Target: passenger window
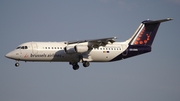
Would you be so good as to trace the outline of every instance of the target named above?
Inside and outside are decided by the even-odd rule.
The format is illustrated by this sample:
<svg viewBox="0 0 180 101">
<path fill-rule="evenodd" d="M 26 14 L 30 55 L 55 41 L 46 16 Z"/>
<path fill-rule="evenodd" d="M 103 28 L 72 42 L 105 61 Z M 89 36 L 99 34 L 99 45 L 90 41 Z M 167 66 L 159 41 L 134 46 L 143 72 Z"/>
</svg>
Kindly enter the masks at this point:
<svg viewBox="0 0 180 101">
<path fill-rule="evenodd" d="M 47 48 L 50 49 L 50 47 Z"/>
<path fill-rule="evenodd" d="M 56 48 L 59 49 L 59 47 Z"/>
<path fill-rule="evenodd" d="M 53 50 L 53 47 L 52 48 Z"/>
<path fill-rule="evenodd" d="M 53 48 L 56 49 L 56 47 Z"/>
</svg>

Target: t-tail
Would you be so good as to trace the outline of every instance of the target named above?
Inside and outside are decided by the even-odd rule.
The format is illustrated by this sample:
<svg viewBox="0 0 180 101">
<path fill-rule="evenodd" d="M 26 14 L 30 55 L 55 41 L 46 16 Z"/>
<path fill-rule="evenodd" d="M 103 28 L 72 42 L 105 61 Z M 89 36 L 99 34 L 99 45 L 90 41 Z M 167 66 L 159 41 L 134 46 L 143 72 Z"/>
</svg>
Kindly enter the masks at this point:
<svg viewBox="0 0 180 101">
<path fill-rule="evenodd" d="M 150 20 L 146 20 L 142 22 L 131 38 L 128 40 L 126 41 L 129 41 L 129 45 L 140 45 L 151 46 L 155 37 L 159 27 L 162 21 L 163 22 L 173 20 L 170 18 L 166 18 L 168 19 L 156 20 L 154 21 Z"/>
<path fill-rule="evenodd" d="M 127 58 L 138 55 L 146 53 L 151 52 L 151 46 L 153 42 L 159 27 L 162 21 L 163 22 L 173 20 L 170 18 L 166 18 L 168 19 L 156 20 L 154 21 L 150 20 L 146 20 L 142 22 L 131 38 L 130 38 L 124 43 L 127 43 L 123 45 L 124 49 L 124 51 L 116 57 L 110 61 L 114 61 Z"/>
</svg>

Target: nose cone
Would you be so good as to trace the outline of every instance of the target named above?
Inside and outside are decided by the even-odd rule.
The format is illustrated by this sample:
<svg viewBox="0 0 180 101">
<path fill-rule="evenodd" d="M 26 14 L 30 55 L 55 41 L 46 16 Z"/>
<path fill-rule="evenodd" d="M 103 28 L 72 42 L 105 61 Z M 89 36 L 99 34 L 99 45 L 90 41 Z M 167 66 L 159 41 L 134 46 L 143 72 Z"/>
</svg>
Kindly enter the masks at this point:
<svg viewBox="0 0 180 101">
<path fill-rule="evenodd" d="M 11 58 L 12 55 L 13 54 L 9 53 L 4 56 L 7 58 Z"/>
<path fill-rule="evenodd" d="M 15 50 L 13 51 L 12 51 L 6 54 L 5 57 L 10 59 L 19 60 L 20 58 L 19 51 Z"/>
</svg>

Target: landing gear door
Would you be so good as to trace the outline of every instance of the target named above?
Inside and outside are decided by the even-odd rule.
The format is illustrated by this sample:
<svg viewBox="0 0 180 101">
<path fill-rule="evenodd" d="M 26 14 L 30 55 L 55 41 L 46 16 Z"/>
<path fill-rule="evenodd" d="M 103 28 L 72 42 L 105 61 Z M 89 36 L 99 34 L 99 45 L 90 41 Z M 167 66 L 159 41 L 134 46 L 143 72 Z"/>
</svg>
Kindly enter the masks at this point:
<svg viewBox="0 0 180 101">
<path fill-rule="evenodd" d="M 36 43 L 32 43 L 31 46 L 32 44 L 32 53 L 38 53 L 38 48 Z"/>
</svg>

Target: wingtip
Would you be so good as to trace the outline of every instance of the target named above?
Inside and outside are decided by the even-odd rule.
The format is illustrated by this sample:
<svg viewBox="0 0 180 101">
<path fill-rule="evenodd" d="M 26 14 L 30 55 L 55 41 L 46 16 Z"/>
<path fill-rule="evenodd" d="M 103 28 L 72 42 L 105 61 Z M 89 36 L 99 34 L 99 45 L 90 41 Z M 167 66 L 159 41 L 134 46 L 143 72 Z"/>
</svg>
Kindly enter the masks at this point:
<svg viewBox="0 0 180 101">
<path fill-rule="evenodd" d="M 114 39 L 117 39 L 117 37 L 114 37 Z"/>
<path fill-rule="evenodd" d="M 168 21 L 173 20 L 173 18 L 167 18 Z"/>
</svg>

